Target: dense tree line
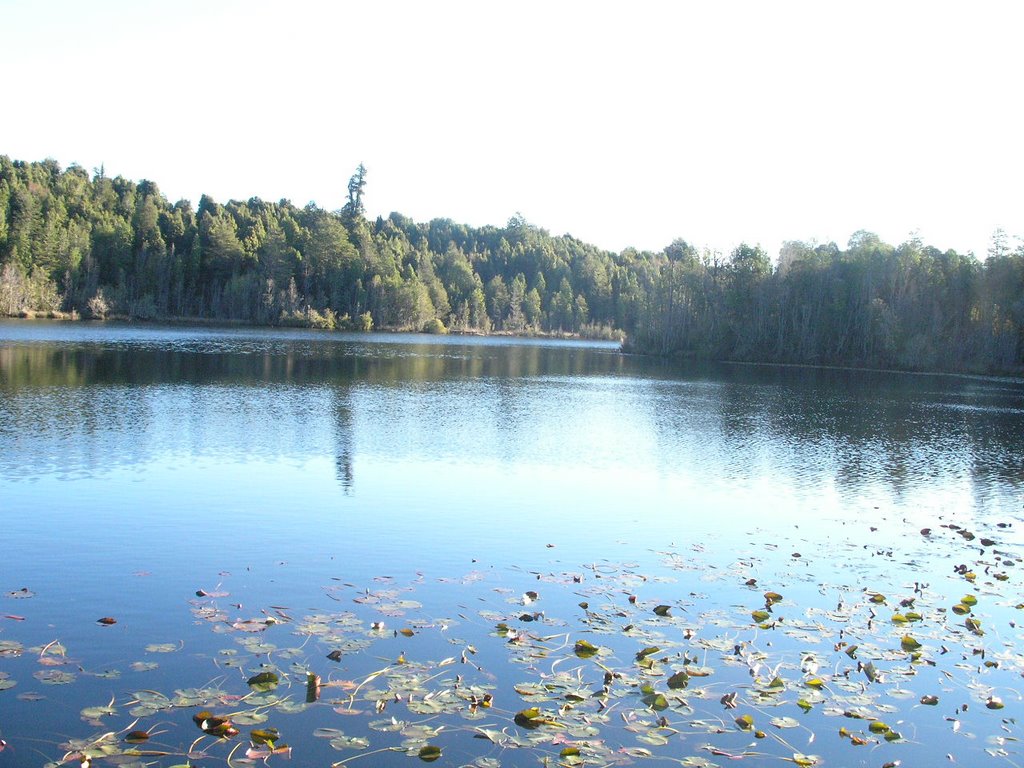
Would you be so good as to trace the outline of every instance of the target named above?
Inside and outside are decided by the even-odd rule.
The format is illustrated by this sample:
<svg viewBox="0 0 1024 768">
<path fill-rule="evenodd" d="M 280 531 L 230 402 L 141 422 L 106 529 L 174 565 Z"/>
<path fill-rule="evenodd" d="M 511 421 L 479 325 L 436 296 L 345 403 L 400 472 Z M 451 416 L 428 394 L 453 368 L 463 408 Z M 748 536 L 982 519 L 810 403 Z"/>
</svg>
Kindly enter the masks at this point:
<svg viewBox="0 0 1024 768">
<path fill-rule="evenodd" d="M 204 195 L 195 210 L 185 199 L 171 205 L 152 181 L 134 182 L 73 166 L 63 171 L 53 160 L 27 164 L 0 156 L 0 313 L 13 314 L 27 310 L 62 310 L 96 318 L 114 314 L 139 318 L 184 317 L 228 319 L 260 324 L 294 324 L 327 327 L 526 332 L 605 333 L 624 326 L 629 313 L 614 284 L 625 275 L 618 257 L 568 236 L 554 237 L 516 217 L 504 227 L 470 228 L 445 219 L 419 224 L 397 213 L 371 222 L 364 217 L 362 199 L 367 173 L 361 165 L 348 185 L 348 203 L 335 213 L 310 204 L 300 208 L 283 199 L 275 204 L 255 198 L 221 204 Z"/>
<path fill-rule="evenodd" d="M 1024 247 L 1011 248 L 998 236 L 986 261 L 929 247 L 914 238 L 894 248 L 866 231 L 855 234 L 846 248 L 794 241 L 784 244 L 776 264 L 761 248 L 742 244 L 726 257 L 677 240 L 660 252 L 607 252 L 567 235 L 554 236 L 516 216 L 503 227 L 468 227 L 443 218 L 420 224 L 397 213 L 370 221 L 361 203 L 368 175 L 361 165 L 349 182 L 347 202 L 340 211 L 253 199 L 223 203 L 203 195 L 195 209 L 186 199 L 171 204 L 152 181 L 135 182 L 74 166 L 64 169 L 52 160 L 28 163 L 0 156 L 0 316 L 36 311 L 76 313 L 84 317 L 203 318 L 329 328 L 612 335 L 625 331 L 634 350 L 715 359 L 947 369 L 1016 371 L 1024 368 Z"/>
<path fill-rule="evenodd" d="M 631 338 L 639 349 L 669 354 L 676 353 L 720 359 L 768 362 L 856 365 L 924 370 L 1017 371 L 1024 369 L 1024 246 L 1011 251 L 1003 234 L 997 233 L 986 262 L 951 250 L 941 251 L 913 238 L 894 248 L 870 232 L 855 232 L 844 252 L 836 246 L 789 241 L 782 246 L 776 266 L 762 249 L 741 244 L 726 260 L 699 253 L 680 240 L 668 248 L 655 291 L 644 305 Z"/>
</svg>

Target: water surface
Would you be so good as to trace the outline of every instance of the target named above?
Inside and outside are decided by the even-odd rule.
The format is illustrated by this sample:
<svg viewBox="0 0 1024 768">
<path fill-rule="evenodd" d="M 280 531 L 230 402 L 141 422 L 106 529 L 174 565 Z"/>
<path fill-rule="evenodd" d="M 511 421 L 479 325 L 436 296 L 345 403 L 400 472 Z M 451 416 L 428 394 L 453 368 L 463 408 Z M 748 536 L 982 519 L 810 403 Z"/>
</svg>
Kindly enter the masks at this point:
<svg viewBox="0 0 1024 768">
<path fill-rule="evenodd" d="M 1014 747 L 997 739 L 1016 733 L 1000 716 L 1019 710 L 1017 631 L 1024 387 L 1016 380 L 775 367 L 674 365 L 622 354 L 610 343 L 20 322 L 0 322 L 0 495 L 4 548 L 0 582 L 0 623 L 0 694 L 0 765 L 35 765 L 63 757 L 69 740 L 128 726 L 136 692 L 211 688 L 203 706 L 230 712 L 251 673 L 268 665 L 290 681 L 300 703 L 305 672 L 356 680 L 400 655 L 435 661 L 473 649 L 502 709 L 441 712 L 459 723 L 434 736 L 450 765 L 528 765 L 558 757 L 566 739 L 614 742 L 619 750 L 589 753 L 587 765 L 646 759 L 639 749 L 678 760 L 722 760 L 703 746 L 717 738 L 741 753 L 751 739 L 732 719 L 749 710 L 761 721 L 777 715 L 758 693 L 753 667 L 716 670 L 716 680 L 665 711 L 675 732 L 560 733 L 528 746 L 472 737 L 480 724 L 519 733 L 511 715 L 539 700 L 517 693 L 515 684 L 573 666 L 592 689 L 602 681 L 599 667 L 571 653 L 577 638 L 589 638 L 638 676 L 615 707 L 640 722 L 653 713 L 639 693 L 646 673 L 632 658 L 650 636 L 673 654 L 662 665 L 684 664 L 692 634 L 706 635 L 705 658 L 725 642 L 766 654 L 792 684 L 779 707 L 802 724 L 755 741 L 766 754 L 816 753 L 830 764 L 930 763 L 951 754 L 966 764 Z M 861 675 L 842 647 L 844 631 L 859 632 L 891 689 L 914 694 L 869 697 L 870 717 L 905 721 L 904 740 L 890 743 L 828 708 L 839 699 L 822 696 L 809 713 L 794 708 L 808 651 L 838 680 Z M 315 728 L 335 728 L 370 739 L 371 749 L 403 744 L 362 717 L 338 715 L 324 700 L 272 718 L 303 764 L 324 764 L 357 756 L 311 735 Z M 493 630 L 525 613 L 537 612 L 538 638 L 564 634 L 569 646 L 522 659 Z M 929 655 L 906 666 L 902 626 L 887 628 L 899 600 L 870 603 L 875 592 L 916 599 L 930 610 L 917 631 Z M 338 665 L 323 658 L 338 637 L 302 630 L 302 616 L 349 611 L 359 646 Z M 148 720 L 169 722 L 159 765 L 183 764 L 182 748 L 201 735 L 184 700 Z M 750 618 L 768 588 L 784 593 L 793 628 L 758 629 Z M 986 635 L 969 632 L 949 610 L 966 590 L 979 594 Z M 258 634 L 270 651 L 232 623 L 271 614 L 282 622 Z M 604 632 L 579 602 L 593 603 L 619 619 L 615 633 Z M 874 739 L 867 757 L 835 735 L 840 726 Z M 379 610 L 396 596 L 359 601 L 384 585 L 417 605 Z M 39 663 L 52 640 L 67 650 L 71 665 Z M 86 723 L 79 711 L 113 699 L 117 712 Z M 75 681 L 57 686 L 37 672 L 78 668 Z M 864 609 L 825 621 L 817 615 L 837 601 Z M 213 743 L 201 764 L 223 764 L 230 749 Z M 355 760 L 400 765 L 405 755 L 385 752 Z M 749 708 L 727 710 L 718 699 L 734 689 Z M 386 712 L 412 721 L 424 715 L 395 702 Z M 672 604 L 672 621 L 658 627 L 652 606 Z M 1007 656 L 996 668 L 975 663 L 981 652 Z M 998 542 L 982 548 L 949 524 Z M 981 575 L 970 582 L 952 568 L 962 562 Z M 1005 710 L 986 709 L 992 695 L 1006 701 Z M 938 707 L 918 703 L 930 693 L 941 694 Z"/>
</svg>

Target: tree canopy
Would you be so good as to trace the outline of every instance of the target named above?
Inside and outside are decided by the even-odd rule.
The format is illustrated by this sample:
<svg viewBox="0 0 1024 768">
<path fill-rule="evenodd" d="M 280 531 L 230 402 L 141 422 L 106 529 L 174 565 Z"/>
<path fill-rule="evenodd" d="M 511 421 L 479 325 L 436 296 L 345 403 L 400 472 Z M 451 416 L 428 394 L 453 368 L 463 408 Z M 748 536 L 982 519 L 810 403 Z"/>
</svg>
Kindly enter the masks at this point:
<svg viewBox="0 0 1024 768">
<path fill-rule="evenodd" d="M 1020 371 L 1024 366 L 1024 246 L 1011 248 L 1004 233 L 997 233 L 987 260 L 936 249 L 914 238 L 894 247 L 868 231 L 856 232 L 845 247 L 792 240 L 784 243 L 775 262 L 761 247 L 742 244 L 726 257 L 677 239 L 659 252 L 609 252 L 567 235 L 555 236 L 516 215 L 503 226 L 469 227 L 444 218 L 420 224 L 396 212 L 370 222 L 362 205 L 368 170 L 361 164 L 348 182 L 346 204 L 339 212 L 253 198 L 220 203 L 204 194 L 194 210 L 189 200 L 169 202 L 152 180 L 136 182 L 75 166 L 63 170 L 55 161 L 23 162 L 0 156 L 0 314 L 59 310 L 97 317 L 120 315 L 144 319 L 188 317 L 329 328 L 575 334 L 612 338 L 623 332 L 636 351 L 714 359 L 982 371 Z"/>
</svg>

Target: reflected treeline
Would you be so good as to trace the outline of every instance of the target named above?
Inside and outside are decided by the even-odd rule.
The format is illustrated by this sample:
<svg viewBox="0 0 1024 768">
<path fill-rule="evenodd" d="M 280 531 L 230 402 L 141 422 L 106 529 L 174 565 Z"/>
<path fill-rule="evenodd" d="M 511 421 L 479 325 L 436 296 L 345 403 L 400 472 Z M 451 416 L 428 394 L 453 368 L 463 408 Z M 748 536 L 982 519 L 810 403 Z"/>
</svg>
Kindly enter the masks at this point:
<svg viewBox="0 0 1024 768">
<path fill-rule="evenodd" d="M 346 495 L 352 492 L 354 484 L 354 454 L 353 421 L 348 401 L 347 392 L 336 392 L 332 424 L 335 461 L 335 477 Z"/>
<path fill-rule="evenodd" d="M 187 384 L 281 384 L 340 383 L 399 384 L 485 377 L 518 378 L 545 375 L 599 375 L 623 371 L 623 357 L 607 348 L 550 344 L 413 344 L 325 341 L 268 341 L 260 344 L 233 344 L 235 351 L 224 351 L 221 345 L 162 346 L 37 344 L 0 347 L 0 391 L 14 392 L 24 389 L 58 386 Z"/>
<path fill-rule="evenodd" d="M 692 364 L 681 367 L 655 359 L 622 355 L 610 348 L 538 343 L 450 341 L 439 343 L 246 336 L 233 340 L 155 334 L 152 345 L 56 342 L 0 346 L 0 473 L 12 480 L 44 474 L 95 475 L 111 468 L 170 461 L 328 459 L 341 491 L 352 492 L 359 456 L 408 461 L 490 461 L 505 466 L 581 466 L 625 472 L 651 470 L 724 483 L 753 483 L 764 476 L 807 495 L 832 486 L 849 496 L 880 487 L 897 496 L 929 485 L 970 486 L 978 500 L 1024 485 L 1024 387 L 1015 381 L 806 368 Z"/>
<path fill-rule="evenodd" d="M 350 492 L 354 481 L 354 447 L 348 388 L 332 386 L 305 387 L 171 384 L 150 386 L 102 385 L 40 388 L 0 394 L 0 474 L 12 480 L 29 480 L 46 474 L 67 478 L 98 476 L 122 468 L 178 469 L 192 464 L 255 463 L 323 458 L 333 460 L 340 488 Z"/>
<path fill-rule="evenodd" d="M 228 338 L 165 338 L 157 334 L 153 344 L 105 343 L 20 343 L 0 347 L 0 469 L 13 479 L 53 473 L 69 477 L 149 462 L 166 455 L 238 460 L 282 457 L 333 457 L 336 479 L 346 494 L 353 489 L 356 446 L 352 387 L 408 390 L 410 386 L 484 380 L 519 381 L 541 376 L 563 376 L 619 372 L 624 360 L 613 348 L 544 343 L 453 343 L 345 342 L 324 338 L 280 339 L 271 334 Z M 391 406 L 385 402 L 379 414 L 363 403 L 364 416 L 378 425 L 366 430 L 364 444 L 376 452 L 379 438 L 397 443 L 382 450 L 399 455 L 406 449 Z M 431 425 L 420 431 L 432 436 L 442 427 Z M 379 425 L 390 419 L 391 428 L 381 432 Z M 422 418 L 421 408 L 413 407 L 408 412 Z"/>
<path fill-rule="evenodd" d="M 680 380 L 669 386 L 657 419 L 662 445 L 673 446 L 677 434 L 688 431 L 699 443 L 695 456 L 674 459 L 718 466 L 728 477 L 747 480 L 767 472 L 787 475 L 802 489 L 826 488 L 831 483 L 851 497 L 869 485 L 884 485 L 894 496 L 929 483 L 971 482 L 977 500 L 985 500 L 995 485 L 1016 490 L 1024 486 L 1024 387 L 1017 382 L 993 379 L 799 367 L 729 365 L 692 365 L 679 370 Z M 700 393 L 699 383 L 705 383 L 704 405 L 712 410 L 695 430 L 692 398 Z"/>
</svg>

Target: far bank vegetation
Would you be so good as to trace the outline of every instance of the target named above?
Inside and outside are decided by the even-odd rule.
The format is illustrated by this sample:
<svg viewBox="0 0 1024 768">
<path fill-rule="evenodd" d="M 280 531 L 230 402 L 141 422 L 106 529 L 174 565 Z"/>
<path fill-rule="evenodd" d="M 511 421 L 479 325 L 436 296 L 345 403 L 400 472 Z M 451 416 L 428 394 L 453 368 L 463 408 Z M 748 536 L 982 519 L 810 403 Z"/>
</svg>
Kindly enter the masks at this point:
<svg viewBox="0 0 1024 768">
<path fill-rule="evenodd" d="M 568 335 L 627 340 L 627 347 L 640 352 L 712 359 L 950 370 L 1018 372 L 1024 369 L 1024 247 L 998 231 L 984 260 L 910 239 L 894 247 L 867 231 L 855 233 L 844 250 L 833 243 L 786 242 L 775 260 L 759 247 L 742 244 L 727 255 L 696 249 L 680 238 L 658 252 L 606 251 L 567 235 L 553 236 L 516 215 L 504 226 L 469 227 L 444 218 L 420 224 L 398 213 L 368 220 L 362 207 L 367 171 L 361 166 L 348 182 L 346 206 L 337 211 L 258 199 L 220 203 L 204 195 L 195 209 L 187 199 L 169 203 L 153 181 L 135 182 L 74 166 L 63 170 L 55 161 L 23 162 L 0 156 L 0 315 L 157 320 L 179 318 L 330 329 Z"/>
</svg>

